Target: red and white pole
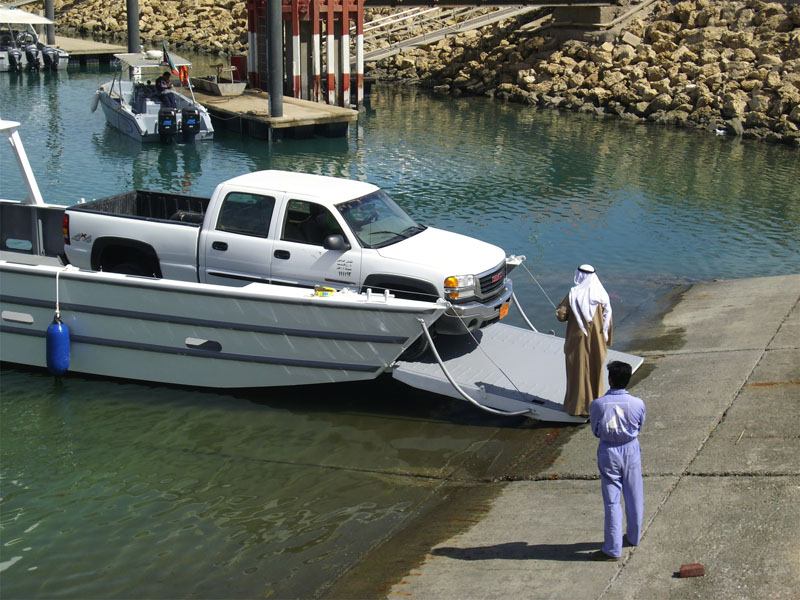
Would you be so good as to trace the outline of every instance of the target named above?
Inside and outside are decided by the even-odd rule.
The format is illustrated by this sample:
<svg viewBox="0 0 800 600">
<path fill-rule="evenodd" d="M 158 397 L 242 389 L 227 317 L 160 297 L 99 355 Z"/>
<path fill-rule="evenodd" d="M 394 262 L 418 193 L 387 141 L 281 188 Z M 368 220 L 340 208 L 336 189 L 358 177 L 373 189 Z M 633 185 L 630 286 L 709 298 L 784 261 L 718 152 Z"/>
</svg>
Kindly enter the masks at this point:
<svg viewBox="0 0 800 600">
<path fill-rule="evenodd" d="M 328 4 L 326 27 L 327 75 L 327 102 L 332 105 L 336 105 L 335 74 L 334 32 L 334 0 L 327 0 Z"/>
<path fill-rule="evenodd" d="M 292 64 L 293 86 L 293 94 L 296 99 L 302 97 L 301 82 L 301 75 L 300 70 L 301 66 L 300 53 L 300 31 L 299 8 L 299 4 L 298 0 L 292 0 L 291 7 L 292 39 Z"/>
<path fill-rule="evenodd" d="M 247 61 L 248 70 L 246 76 L 251 85 L 255 87 L 260 87 L 258 75 L 258 57 L 257 50 L 258 46 L 257 27 L 257 22 L 260 11 L 257 0 L 249 0 L 247 5 L 248 19 L 248 29 L 247 36 L 248 40 Z M 261 1 L 262 9 L 264 3 Z"/>
<path fill-rule="evenodd" d="M 356 32 L 357 36 L 356 61 L 357 85 L 357 104 L 360 105 L 363 103 L 364 95 L 364 0 L 357 0 Z"/>
<path fill-rule="evenodd" d="M 341 59 L 341 100 L 340 105 L 346 107 L 350 107 L 350 34 L 349 30 L 350 18 L 350 0 L 342 0 L 341 39 L 340 57 Z"/>
<path fill-rule="evenodd" d="M 311 101 L 320 102 L 321 82 L 321 60 L 320 53 L 321 49 L 320 42 L 320 0 L 313 0 L 311 17 L 312 21 L 312 58 L 313 68 Z"/>
</svg>

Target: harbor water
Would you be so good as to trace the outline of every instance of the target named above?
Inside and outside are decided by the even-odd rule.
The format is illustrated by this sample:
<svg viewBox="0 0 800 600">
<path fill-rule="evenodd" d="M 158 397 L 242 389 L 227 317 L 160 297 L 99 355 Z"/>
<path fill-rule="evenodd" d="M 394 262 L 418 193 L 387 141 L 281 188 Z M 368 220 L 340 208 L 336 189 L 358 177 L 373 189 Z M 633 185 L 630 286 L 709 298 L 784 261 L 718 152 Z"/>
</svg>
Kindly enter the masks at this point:
<svg viewBox="0 0 800 600">
<path fill-rule="evenodd" d="M 0 370 L 0 594 L 5 598 L 317 598 L 376 544 L 407 525 L 454 488 L 503 478 L 525 461 L 533 472 L 537 461 L 552 460 L 552 442 L 571 430 L 484 414 L 465 403 L 417 391 L 389 379 L 355 384 L 225 392 L 68 375 L 60 378 L 6 364 Z M 656 298 L 693 281 L 796 273 L 800 268 L 800 157 L 797 149 L 712 135 L 548 111 L 481 98 L 436 98 L 421 90 L 376 86 L 346 138 L 289 140 L 273 144 L 218 130 L 214 142 L 180 145 L 138 144 L 106 126 L 101 110 L 91 113 L 94 90 L 111 75 L 94 70 L 37 74 L 0 73 L 0 118 L 21 122 L 20 132 L 45 201 L 65 205 L 139 188 L 209 196 L 220 181 L 256 169 L 285 169 L 366 180 L 382 186 L 421 223 L 475 236 L 528 258 L 514 276 L 515 290 L 529 318 L 541 330 L 564 334 L 551 306 L 566 294 L 577 264 L 593 263 L 611 296 L 616 327 L 615 348 L 629 350 L 637 323 L 656 318 Z M 0 198 L 23 198 L 26 192 L 9 147 L 0 149 Z M 512 310 L 507 322 L 522 326 L 522 318 Z"/>
</svg>

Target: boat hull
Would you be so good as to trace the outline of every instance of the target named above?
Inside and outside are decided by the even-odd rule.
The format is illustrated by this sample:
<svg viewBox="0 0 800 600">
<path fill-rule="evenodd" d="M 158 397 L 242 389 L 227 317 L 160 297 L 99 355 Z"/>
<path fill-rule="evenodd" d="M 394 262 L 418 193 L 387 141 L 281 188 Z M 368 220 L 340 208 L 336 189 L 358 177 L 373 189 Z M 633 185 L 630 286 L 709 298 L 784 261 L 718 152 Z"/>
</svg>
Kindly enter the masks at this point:
<svg viewBox="0 0 800 600">
<path fill-rule="evenodd" d="M 123 88 L 123 103 L 119 98 L 119 94 L 110 91 L 111 84 L 107 83 L 96 92 L 98 103 L 102 110 L 108 124 L 131 138 L 141 142 L 161 142 L 161 136 L 158 130 L 158 111 L 161 105 L 151 100 L 147 100 L 142 107 L 144 112 L 134 113 L 131 107 L 133 102 L 127 93 L 127 88 Z M 208 141 L 213 139 L 214 131 L 210 116 L 204 108 L 196 104 L 192 104 L 186 97 L 179 94 L 173 94 L 178 104 L 178 119 L 180 123 L 180 110 L 189 107 L 198 109 L 200 116 L 200 129 L 194 134 L 187 138 L 182 131 L 169 135 L 171 139 L 190 141 Z"/>
<path fill-rule="evenodd" d="M 444 310 L 444 305 L 348 293 L 321 298 L 308 289 L 253 284 L 240 288 L 165 280 L 0 261 L 0 361 L 40 367 L 46 366 L 46 329 L 54 317 L 57 273 L 61 320 L 70 330 L 71 349 L 69 371 L 153 382 L 216 388 L 241 388 L 299 385 L 372 379 L 384 372 L 421 333 L 420 318 L 429 326 Z"/>
<path fill-rule="evenodd" d="M 191 78 L 191 82 L 194 88 L 215 96 L 236 96 L 241 95 L 244 91 L 246 86 L 246 82 L 213 81 L 203 78 Z"/>
</svg>

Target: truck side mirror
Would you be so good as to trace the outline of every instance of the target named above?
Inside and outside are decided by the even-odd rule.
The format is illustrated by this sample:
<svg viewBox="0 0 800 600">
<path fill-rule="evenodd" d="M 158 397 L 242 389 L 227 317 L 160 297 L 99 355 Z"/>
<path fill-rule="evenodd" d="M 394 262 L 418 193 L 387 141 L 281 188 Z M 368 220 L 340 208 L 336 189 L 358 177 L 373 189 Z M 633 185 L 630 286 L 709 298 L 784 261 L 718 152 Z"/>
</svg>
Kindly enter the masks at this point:
<svg viewBox="0 0 800 600">
<path fill-rule="evenodd" d="M 334 234 L 326 236 L 323 242 L 323 248 L 327 250 L 343 251 L 351 248 L 350 244 L 347 242 L 341 234 Z"/>
</svg>

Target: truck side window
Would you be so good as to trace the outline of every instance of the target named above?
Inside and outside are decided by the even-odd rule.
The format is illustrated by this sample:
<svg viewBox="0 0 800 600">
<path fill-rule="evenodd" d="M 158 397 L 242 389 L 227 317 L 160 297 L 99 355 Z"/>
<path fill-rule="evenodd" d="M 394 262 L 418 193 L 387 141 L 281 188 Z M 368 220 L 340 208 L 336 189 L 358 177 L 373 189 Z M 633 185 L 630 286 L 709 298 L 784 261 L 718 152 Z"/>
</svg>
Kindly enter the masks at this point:
<svg viewBox="0 0 800 600">
<path fill-rule="evenodd" d="M 310 202 L 298 200 L 290 200 L 287 205 L 286 215 L 283 226 L 282 240 L 287 241 L 317 245 L 321 246 L 328 235 L 345 235 L 337 220 L 329 210 L 323 206 Z"/>
<path fill-rule="evenodd" d="M 267 237 L 275 203 L 275 199 L 271 197 L 239 192 L 232 192 L 226 196 L 222 205 L 216 226 L 217 230 L 230 232 L 259 237 Z"/>
</svg>

